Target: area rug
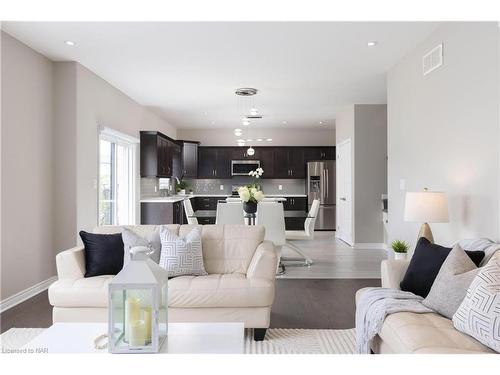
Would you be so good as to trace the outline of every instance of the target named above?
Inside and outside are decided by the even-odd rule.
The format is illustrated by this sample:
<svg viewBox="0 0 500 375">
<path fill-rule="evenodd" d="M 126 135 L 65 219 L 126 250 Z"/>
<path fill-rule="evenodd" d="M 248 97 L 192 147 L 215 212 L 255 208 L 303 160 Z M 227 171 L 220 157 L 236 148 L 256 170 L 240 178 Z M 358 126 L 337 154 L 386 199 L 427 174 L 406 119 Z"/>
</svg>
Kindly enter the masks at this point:
<svg viewBox="0 0 500 375">
<path fill-rule="evenodd" d="M 264 341 L 257 342 L 253 340 L 252 330 L 245 330 L 244 349 L 244 354 L 353 354 L 355 350 L 355 329 L 339 330 L 303 329 L 268 329 Z M 14 349 L 19 349 L 40 334 L 45 329 L 37 328 L 12 328 L 0 336 L 0 346 L 3 352 Z"/>
</svg>

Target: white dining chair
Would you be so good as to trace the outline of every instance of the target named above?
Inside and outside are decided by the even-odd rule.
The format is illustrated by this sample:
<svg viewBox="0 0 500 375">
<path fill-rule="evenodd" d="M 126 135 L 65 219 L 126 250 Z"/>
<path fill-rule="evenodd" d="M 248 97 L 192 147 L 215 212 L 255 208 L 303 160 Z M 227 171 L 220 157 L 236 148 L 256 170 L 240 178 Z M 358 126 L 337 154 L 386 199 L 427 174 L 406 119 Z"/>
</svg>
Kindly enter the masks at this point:
<svg viewBox="0 0 500 375">
<path fill-rule="evenodd" d="M 198 221 L 195 215 L 194 211 L 192 207 L 191 200 L 189 199 L 185 199 L 183 202 L 184 209 L 188 224 L 193 224 L 197 225 L 198 223 Z"/>
<path fill-rule="evenodd" d="M 243 205 L 241 201 L 239 202 L 217 202 L 216 220 L 216 224 L 239 224 L 244 225 L 245 223 L 244 218 L 244 214 Z"/>
<path fill-rule="evenodd" d="M 272 242 L 274 245 L 278 254 L 278 260 L 279 258 L 278 266 L 277 275 L 282 275 L 286 272 L 281 257 L 282 246 L 284 246 L 286 242 L 285 235 L 285 230 L 284 209 L 282 204 L 277 202 L 258 202 L 256 218 L 256 225 L 262 225 L 265 229 L 265 234 L 264 239 Z"/>
<path fill-rule="evenodd" d="M 290 230 L 286 231 L 286 240 L 310 240 L 314 239 L 314 231 L 316 219 L 319 211 L 320 201 L 319 199 L 315 199 L 312 203 L 307 217 L 304 223 L 304 230 Z"/>
<path fill-rule="evenodd" d="M 303 258 L 287 258 L 288 263 L 289 262 L 288 266 L 310 266 L 313 262 L 297 245 L 288 241 L 295 240 L 312 240 L 314 237 L 314 232 L 315 224 L 319 209 L 320 203 L 319 199 L 315 199 L 312 203 L 306 219 L 304 223 L 304 230 L 289 230 L 285 232 L 286 240 L 286 246 L 294 251 L 299 254 Z"/>
</svg>

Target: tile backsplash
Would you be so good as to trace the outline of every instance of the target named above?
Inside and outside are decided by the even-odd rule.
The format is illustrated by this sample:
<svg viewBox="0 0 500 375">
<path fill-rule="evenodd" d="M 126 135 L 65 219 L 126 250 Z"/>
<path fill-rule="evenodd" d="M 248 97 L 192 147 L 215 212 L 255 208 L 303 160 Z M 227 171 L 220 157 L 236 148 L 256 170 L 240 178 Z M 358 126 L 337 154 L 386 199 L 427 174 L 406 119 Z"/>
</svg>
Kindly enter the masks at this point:
<svg viewBox="0 0 500 375">
<path fill-rule="evenodd" d="M 250 183 L 252 180 L 246 177 L 235 177 L 231 179 L 194 179 L 186 180 L 189 185 L 189 189 L 193 189 L 195 194 L 231 194 L 232 185 L 242 185 Z M 305 180 L 301 179 L 265 179 L 259 181 L 263 191 L 266 194 L 305 194 Z M 282 190 L 279 190 L 279 185 L 282 185 Z"/>
<path fill-rule="evenodd" d="M 250 183 L 252 179 L 244 177 L 235 177 L 231 179 L 185 179 L 189 186 L 187 190 L 192 189 L 195 194 L 226 194 L 230 196 L 232 185 L 242 185 Z M 306 188 L 304 179 L 264 179 L 259 182 L 265 194 L 273 195 L 280 194 L 305 194 Z M 141 198 L 152 197 L 156 197 L 161 195 L 161 189 L 168 189 L 167 184 L 170 183 L 170 179 L 147 178 L 141 178 Z M 279 190 L 279 185 L 282 185 L 282 190 Z"/>
</svg>

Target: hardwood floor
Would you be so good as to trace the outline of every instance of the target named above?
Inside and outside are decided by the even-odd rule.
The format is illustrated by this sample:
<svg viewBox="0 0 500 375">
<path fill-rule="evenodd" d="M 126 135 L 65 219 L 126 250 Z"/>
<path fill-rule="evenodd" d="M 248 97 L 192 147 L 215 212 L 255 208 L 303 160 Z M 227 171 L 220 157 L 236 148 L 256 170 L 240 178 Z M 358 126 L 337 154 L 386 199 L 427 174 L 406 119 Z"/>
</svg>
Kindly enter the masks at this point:
<svg viewBox="0 0 500 375">
<path fill-rule="evenodd" d="M 271 328 L 345 329 L 354 327 L 354 316 L 355 308 L 354 297 L 356 290 L 368 286 L 380 286 L 380 279 L 277 279 L 276 284 L 276 295 L 271 317 Z M 52 309 L 48 301 L 47 291 L 36 296 L 0 314 L 0 327 L 2 333 L 13 327 L 22 328 L 46 328 L 52 324 Z"/>
<path fill-rule="evenodd" d="M 271 317 L 271 328 L 295 328 L 318 329 L 346 329 L 355 327 L 355 294 L 358 289 L 370 286 L 380 286 L 380 279 L 279 279 L 276 283 L 276 294 Z"/>
<path fill-rule="evenodd" d="M 52 307 L 49 303 L 48 298 L 48 292 L 45 291 L 10 309 L 0 314 L 0 331 L 2 333 L 14 327 L 19 328 L 44 328 L 49 327 L 52 323 Z"/>
</svg>

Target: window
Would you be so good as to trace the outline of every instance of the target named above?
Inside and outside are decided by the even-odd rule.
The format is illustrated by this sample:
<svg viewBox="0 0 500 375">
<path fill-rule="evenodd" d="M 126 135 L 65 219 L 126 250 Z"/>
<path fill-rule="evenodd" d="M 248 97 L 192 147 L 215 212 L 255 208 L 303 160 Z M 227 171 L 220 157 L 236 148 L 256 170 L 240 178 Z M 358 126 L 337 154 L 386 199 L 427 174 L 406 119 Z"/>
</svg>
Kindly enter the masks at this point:
<svg viewBox="0 0 500 375">
<path fill-rule="evenodd" d="M 99 141 L 99 168 L 98 191 L 98 225 L 124 225 L 135 224 L 135 200 L 136 189 L 135 185 L 136 165 L 136 152 L 138 140 L 107 128 L 100 130 Z"/>
</svg>

